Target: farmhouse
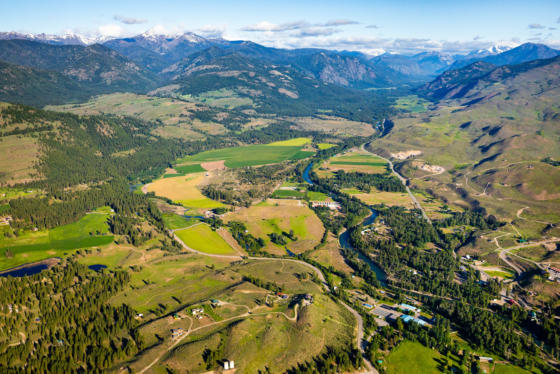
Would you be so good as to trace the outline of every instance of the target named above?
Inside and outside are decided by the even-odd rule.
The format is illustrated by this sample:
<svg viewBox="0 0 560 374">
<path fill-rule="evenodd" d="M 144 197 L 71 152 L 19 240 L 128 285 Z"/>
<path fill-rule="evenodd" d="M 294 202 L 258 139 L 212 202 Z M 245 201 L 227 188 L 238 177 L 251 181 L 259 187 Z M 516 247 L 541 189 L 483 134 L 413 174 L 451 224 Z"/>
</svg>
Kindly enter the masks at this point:
<svg viewBox="0 0 560 374">
<path fill-rule="evenodd" d="M 181 328 L 177 328 L 179 329 L 171 329 L 171 334 L 173 339 L 177 338 L 181 336 L 185 333 L 183 329 Z"/>
<path fill-rule="evenodd" d="M 198 315 L 203 313 L 205 311 L 201 308 L 194 308 L 193 310 L 192 308 L 191 314 L 194 316 Z"/>
</svg>

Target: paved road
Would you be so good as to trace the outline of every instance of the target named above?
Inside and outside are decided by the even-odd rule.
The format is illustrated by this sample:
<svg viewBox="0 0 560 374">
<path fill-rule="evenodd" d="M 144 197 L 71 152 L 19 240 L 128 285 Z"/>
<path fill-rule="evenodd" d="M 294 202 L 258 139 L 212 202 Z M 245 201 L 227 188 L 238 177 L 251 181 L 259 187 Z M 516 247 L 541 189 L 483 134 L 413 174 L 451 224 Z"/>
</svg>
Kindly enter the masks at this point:
<svg viewBox="0 0 560 374">
<path fill-rule="evenodd" d="M 278 258 L 256 257 L 251 256 L 229 255 L 210 254 L 196 250 L 186 245 L 174 232 L 178 230 L 170 230 L 176 240 L 188 251 L 202 255 L 211 257 L 235 260 L 251 259 L 252 260 L 284 261 L 294 262 L 306 266 L 314 271 L 325 288 L 327 292 L 331 291 L 321 270 L 306 262 L 301 260 Z M 378 372 L 372 365 L 366 357 L 362 342 L 364 334 L 363 325 L 363 320 L 360 314 L 350 306 L 343 302 L 341 302 L 343 306 L 349 310 L 353 314 L 357 321 L 357 345 L 362 354 L 366 368 L 365 374 L 378 374 Z M 158 361 L 160 359 L 156 359 L 150 366 L 150 367 Z"/>
<path fill-rule="evenodd" d="M 553 238 L 551 239 L 543 240 L 536 242 L 529 242 L 522 245 L 515 246 L 506 248 L 502 248 L 498 243 L 500 249 L 499 256 L 502 260 L 515 270 L 518 275 L 519 275 L 524 271 L 508 259 L 508 255 L 512 255 L 520 258 L 525 261 L 530 262 L 534 264 L 538 267 L 542 269 L 542 265 L 539 263 L 514 254 L 509 253 L 513 250 L 520 249 L 527 247 L 537 246 L 556 242 L 560 242 L 560 238 Z"/>
<path fill-rule="evenodd" d="M 376 156 L 384 160 L 388 163 L 393 174 L 395 174 L 404 186 L 407 192 L 414 204 L 421 212 L 424 219 L 431 223 L 430 218 L 426 214 L 423 208 L 411 191 L 407 185 L 407 180 L 401 175 L 395 171 L 392 161 L 380 155 L 374 153 L 370 151 L 365 148 L 366 143 L 361 145 L 361 149 L 365 152 L 371 153 L 371 154 Z"/>
</svg>

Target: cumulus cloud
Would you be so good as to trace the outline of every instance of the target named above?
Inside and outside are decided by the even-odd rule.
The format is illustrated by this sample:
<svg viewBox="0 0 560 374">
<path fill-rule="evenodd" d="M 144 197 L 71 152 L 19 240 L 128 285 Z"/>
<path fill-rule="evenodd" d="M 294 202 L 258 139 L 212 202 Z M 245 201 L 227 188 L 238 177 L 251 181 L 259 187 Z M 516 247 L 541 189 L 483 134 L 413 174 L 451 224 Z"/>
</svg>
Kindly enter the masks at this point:
<svg viewBox="0 0 560 374">
<path fill-rule="evenodd" d="M 132 17 L 128 17 L 121 15 L 114 15 L 113 19 L 127 25 L 142 24 L 147 23 L 147 19 L 141 19 Z"/>
<path fill-rule="evenodd" d="M 547 28 L 544 25 L 536 23 L 535 23 L 528 25 L 528 28 L 531 29 L 542 29 Z"/>
</svg>

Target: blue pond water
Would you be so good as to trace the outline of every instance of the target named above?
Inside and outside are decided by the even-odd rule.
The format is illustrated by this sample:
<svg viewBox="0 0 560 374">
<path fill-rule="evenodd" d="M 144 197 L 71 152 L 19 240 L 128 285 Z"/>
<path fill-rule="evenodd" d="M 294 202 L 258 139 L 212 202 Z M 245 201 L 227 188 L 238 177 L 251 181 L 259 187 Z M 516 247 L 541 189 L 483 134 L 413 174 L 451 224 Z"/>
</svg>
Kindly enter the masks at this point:
<svg viewBox="0 0 560 374">
<path fill-rule="evenodd" d="M 94 264 L 89 266 L 88 267 L 88 268 L 95 271 L 99 271 L 103 269 L 107 268 L 107 266 L 102 264 Z"/>
<path fill-rule="evenodd" d="M 16 269 L 2 273 L 0 276 L 5 277 L 10 276 L 15 277 L 19 277 L 28 276 L 40 273 L 42 271 L 47 269 L 49 267 L 45 264 L 35 264 L 37 265 L 33 265 L 22 268 Z"/>
</svg>

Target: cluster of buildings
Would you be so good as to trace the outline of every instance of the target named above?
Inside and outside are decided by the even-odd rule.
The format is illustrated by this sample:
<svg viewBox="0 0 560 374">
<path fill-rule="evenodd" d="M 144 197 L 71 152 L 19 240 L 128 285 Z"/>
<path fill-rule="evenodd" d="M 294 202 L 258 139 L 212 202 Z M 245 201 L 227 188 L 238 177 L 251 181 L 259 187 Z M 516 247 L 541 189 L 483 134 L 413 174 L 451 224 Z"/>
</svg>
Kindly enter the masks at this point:
<svg viewBox="0 0 560 374">
<path fill-rule="evenodd" d="M 180 337 L 184 335 L 185 333 L 184 329 L 180 328 L 176 328 L 178 329 L 171 329 L 171 335 L 172 339 L 175 339 Z"/>
<path fill-rule="evenodd" d="M 403 322 L 407 323 L 411 323 L 411 322 L 424 326 L 426 325 L 426 322 L 424 320 L 408 315 L 403 314 L 399 317 Z"/>
<path fill-rule="evenodd" d="M 311 203 L 312 207 L 326 207 L 332 210 L 340 210 L 341 208 L 340 204 L 336 202 L 318 201 L 312 201 Z"/>
<path fill-rule="evenodd" d="M 548 272 L 548 279 L 554 281 L 560 282 L 560 269 L 556 267 L 550 266 L 549 266 L 547 270 Z"/>
</svg>

